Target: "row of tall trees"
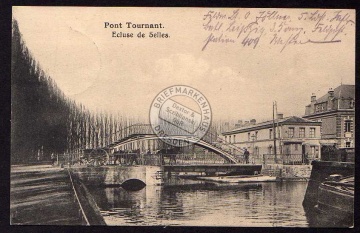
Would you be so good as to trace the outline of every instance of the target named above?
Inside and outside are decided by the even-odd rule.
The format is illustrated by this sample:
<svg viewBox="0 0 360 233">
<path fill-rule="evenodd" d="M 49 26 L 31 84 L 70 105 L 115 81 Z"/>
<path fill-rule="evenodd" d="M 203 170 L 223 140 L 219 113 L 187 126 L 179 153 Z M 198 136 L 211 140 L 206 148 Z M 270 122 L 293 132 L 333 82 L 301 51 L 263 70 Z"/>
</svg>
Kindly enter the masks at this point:
<svg viewBox="0 0 360 233">
<path fill-rule="evenodd" d="M 113 115 L 103 112 L 94 113 L 64 95 L 51 77 L 42 70 L 39 64 L 34 58 L 23 40 L 16 20 L 13 20 L 12 45 L 12 60 L 11 97 L 12 101 L 11 114 L 11 153 L 12 163 L 18 163 L 29 162 L 35 160 L 48 160 L 53 152 L 54 154 L 78 152 L 81 149 L 86 149 L 103 147 L 120 138 L 125 137 L 126 132 L 121 129 L 135 123 L 131 119 L 117 115 Z"/>
<path fill-rule="evenodd" d="M 91 112 L 82 105 L 65 96 L 50 76 L 44 72 L 40 65 L 34 58 L 23 40 L 16 20 L 13 20 L 12 43 L 12 57 L 11 98 L 12 102 L 11 113 L 11 159 L 12 163 L 24 163 L 39 160 L 46 160 L 50 159 L 51 154 L 73 153 L 77 153 L 84 149 L 92 149 L 106 146 L 128 135 L 130 130 L 139 130 L 135 127 L 128 126 L 138 123 L 138 119 L 111 114 L 104 112 Z M 211 141 L 216 141 L 218 134 L 221 130 L 221 124 L 214 123 L 209 133 L 211 132 Z"/>
</svg>

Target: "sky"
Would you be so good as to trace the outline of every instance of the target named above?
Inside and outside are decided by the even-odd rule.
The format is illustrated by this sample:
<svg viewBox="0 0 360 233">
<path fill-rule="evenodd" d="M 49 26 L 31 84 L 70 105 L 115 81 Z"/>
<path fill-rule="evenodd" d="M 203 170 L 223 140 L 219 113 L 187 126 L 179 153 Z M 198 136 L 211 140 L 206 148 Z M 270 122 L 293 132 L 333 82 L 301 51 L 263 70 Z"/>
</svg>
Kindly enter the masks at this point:
<svg viewBox="0 0 360 233">
<path fill-rule="evenodd" d="M 266 9 L 266 11 L 277 13 L 264 17 L 263 9 L 244 9 L 188 8 L 126 8 L 66 7 L 13 7 L 13 18 L 17 20 L 25 43 L 44 71 L 55 80 L 60 89 L 68 96 L 91 110 L 104 111 L 147 119 L 152 100 L 162 90 L 173 85 L 187 85 L 197 89 L 207 98 L 210 103 L 214 120 L 248 120 L 253 118 L 263 120 L 272 118 L 272 101 L 277 101 L 278 111 L 286 116 L 295 115 L 299 116 L 304 115 L 305 105 L 309 104 L 312 92 L 318 97 L 325 95 L 329 88 L 334 88 L 341 84 L 355 84 L 355 10 L 343 10 L 339 13 L 334 10 Z M 230 25 L 233 13 L 238 12 L 235 24 L 238 29 L 255 20 L 259 31 L 250 33 L 247 39 L 253 39 L 252 44 L 245 47 L 242 43 L 248 34 L 244 32 L 237 38 L 235 32 L 226 32 L 225 25 Z M 334 43 L 307 43 L 294 45 L 301 39 L 296 38 L 281 51 L 283 45 L 276 44 L 272 39 L 276 31 L 271 29 L 276 26 L 284 43 L 291 36 L 295 35 L 301 27 L 301 38 L 319 41 L 338 41 Z M 145 24 L 162 24 L 163 28 L 154 29 L 140 28 L 126 28 L 126 22 Z M 233 38 L 236 42 L 222 43 L 218 42 L 210 43 L 202 50 L 210 35 L 222 36 L 220 40 Z M 112 32 L 133 33 L 134 38 L 122 38 L 112 37 Z M 157 32 L 167 34 L 169 38 L 148 38 L 149 32 Z M 105 21 L 115 25 L 121 23 L 123 28 L 105 28 Z M 136 38 L 139 32 L 146 34 L 146 38 Z M 215 31 L 215 26 L 223 23 L 221 30 Z M 256 35 L 260 35 L 258 44 L 254 48 Z M 280 29 L 282 20 L 288 29 Z M 326 37 L 329 31 L 339 29 L 331 34 Z"/>
</svg>

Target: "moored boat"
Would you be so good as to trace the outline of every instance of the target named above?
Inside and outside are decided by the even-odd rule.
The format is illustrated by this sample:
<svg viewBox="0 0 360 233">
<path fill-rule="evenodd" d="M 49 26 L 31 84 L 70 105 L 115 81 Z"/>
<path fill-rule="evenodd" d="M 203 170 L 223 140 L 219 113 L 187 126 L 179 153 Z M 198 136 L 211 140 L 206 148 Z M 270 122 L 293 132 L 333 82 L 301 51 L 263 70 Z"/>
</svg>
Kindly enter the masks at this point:
<svg viewBox="0 0 360 233">
<path fill-rule="evenodd" d="M 198 179 L 208 181 L 226 183 L 238 183 L 257 182 L 271 182 L 276 181 L 276 177 L 275 176 L 257 175 L 245 175 L 247 176 L 242 175 L 240 176 L 225 176 L 205 177 L 198 177 Z"/>
<path fill-rule="evenodd" d="M 328 180 L 324 182 L 319 186 L 318 195 L 318 199 L 317 203 L 316 208 L 322 212 L 337 215 L 339 214 L 344 215 L 354 215 L 354 176 L 343 178 L 339 175 L 331 175 Z"/>
</svg>

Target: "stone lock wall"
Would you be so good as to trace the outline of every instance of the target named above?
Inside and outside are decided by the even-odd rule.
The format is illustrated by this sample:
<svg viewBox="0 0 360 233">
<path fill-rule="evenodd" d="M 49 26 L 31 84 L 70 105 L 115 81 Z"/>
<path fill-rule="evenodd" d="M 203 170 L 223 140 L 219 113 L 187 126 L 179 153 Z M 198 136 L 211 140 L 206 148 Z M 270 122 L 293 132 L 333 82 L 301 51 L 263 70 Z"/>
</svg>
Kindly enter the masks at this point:
<svg viewBox="0 0 360 233">
<path fill-rule="evenodd" d="M 100 185 L 107 186 L 116 185 L 120 185 L 126 181 L 131 179 L 135 179 L 139 180 L 143 182 L 147 185 L 158 185 L 162 184 L 163 180 L 161 167 L 157 166 L 104 166 L 102 167 L 82 167 L 70 168 L 71 172 L 80 180 L 86 185 L 93 185 L 97 186 Z"/>
<path fill-rule="evenodd" d="M 282 178 L 290 178 L 288 179 L 295 178 L 301 178 L 308 179 L 310 178 L 312 166 L 310 165 L 291 165 L 273 164 L 263 165 L 264 174 L 271 175 L 269 174 L 275 175 Z"/>
</svg>

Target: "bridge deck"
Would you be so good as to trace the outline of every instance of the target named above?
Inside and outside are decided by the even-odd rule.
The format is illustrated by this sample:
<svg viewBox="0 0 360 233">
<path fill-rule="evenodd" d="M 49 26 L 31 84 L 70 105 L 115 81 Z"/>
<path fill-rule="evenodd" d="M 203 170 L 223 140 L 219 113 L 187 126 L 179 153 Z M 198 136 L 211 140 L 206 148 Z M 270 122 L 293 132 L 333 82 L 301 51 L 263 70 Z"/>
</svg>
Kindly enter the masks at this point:
<svg viewBox="0 0 360 233">
<path fill-rule="evenodd" d="M 209 173 L 218 172 L 229 172 L 246 175 L 253 175 L 255 172 L 260 173 L 262 168 L 262 164 L 201 164 L 193 165 L 188 164 L 184 165 L 163 165 L 164 171 L 167 172 L 205 172 Z"/>
</svg>

